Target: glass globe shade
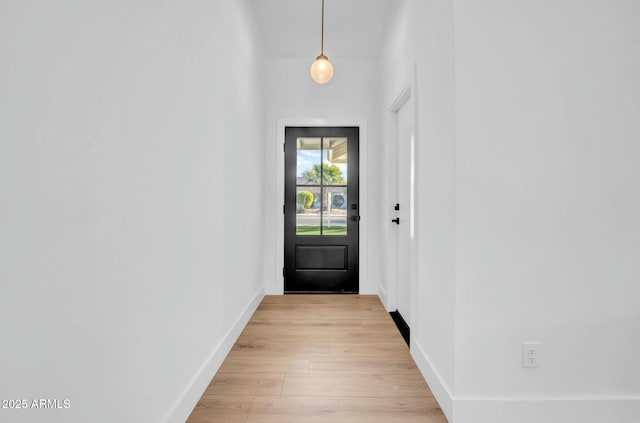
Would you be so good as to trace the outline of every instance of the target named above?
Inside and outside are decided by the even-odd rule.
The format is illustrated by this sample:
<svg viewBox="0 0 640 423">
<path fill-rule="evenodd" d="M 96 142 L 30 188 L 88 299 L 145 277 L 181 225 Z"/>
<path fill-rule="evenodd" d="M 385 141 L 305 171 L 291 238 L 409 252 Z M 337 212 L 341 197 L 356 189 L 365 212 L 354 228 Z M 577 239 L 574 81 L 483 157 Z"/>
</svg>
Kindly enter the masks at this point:
<svg viewBox="0 0 640 423">
<path fill-rule="evenodd" d="M 322 84 L 329 82 L 332 78 L 334 73 L 333 66 L 329 61 L 327 56 L 320 54 L 316 59 L 311 66 L 310 71 L 311 76 L 313 80 L 317 83 Z"/>
</svg>

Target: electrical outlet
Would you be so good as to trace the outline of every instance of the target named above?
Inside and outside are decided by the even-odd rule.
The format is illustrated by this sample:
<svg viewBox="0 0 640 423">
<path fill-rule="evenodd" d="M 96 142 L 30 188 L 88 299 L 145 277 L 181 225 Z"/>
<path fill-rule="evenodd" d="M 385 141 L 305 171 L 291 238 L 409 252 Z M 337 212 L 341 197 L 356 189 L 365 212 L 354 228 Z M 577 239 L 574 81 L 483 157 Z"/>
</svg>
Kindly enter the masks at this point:
<svg viewBox="0 0 640 423">
<path fill-rule="evenodd" d="M 523 342 L 523 368 L 538 368 L 538 352 L 539 344 L 536 342 Z"/>
</svg>

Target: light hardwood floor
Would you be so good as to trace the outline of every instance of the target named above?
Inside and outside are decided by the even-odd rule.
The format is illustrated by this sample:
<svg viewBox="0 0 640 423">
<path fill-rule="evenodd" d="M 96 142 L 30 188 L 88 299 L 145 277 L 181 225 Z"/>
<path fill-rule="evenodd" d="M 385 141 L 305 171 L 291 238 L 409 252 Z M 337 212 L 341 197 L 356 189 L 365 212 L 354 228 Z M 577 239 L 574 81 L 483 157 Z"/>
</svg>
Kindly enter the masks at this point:
<svg viewBox="0 0 640 423">
<path fill-rule="evenodd" d="M 287 295 L 265 297 L 188 419 L 188 423 L 329 423 L 339 422 L 362 423 L 447 422 L 410 355 L 407 347 L 377 296 L 335 295 Z"/>
</svg>

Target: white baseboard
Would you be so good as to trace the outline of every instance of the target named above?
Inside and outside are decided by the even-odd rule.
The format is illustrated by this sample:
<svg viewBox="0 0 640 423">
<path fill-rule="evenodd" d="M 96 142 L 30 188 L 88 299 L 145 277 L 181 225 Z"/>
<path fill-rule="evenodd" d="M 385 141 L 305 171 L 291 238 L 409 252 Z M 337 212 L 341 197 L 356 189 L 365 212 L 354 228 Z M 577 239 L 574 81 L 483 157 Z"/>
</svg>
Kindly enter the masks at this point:
<svg viewBox="0 0 640 423">
<path fill-rule="evenodd" d="M 430 361 L 418 340 L 412 338 L 410 351 L 416 363 L 442 410 L 450 423 L 603 423 L 640 423 L 640 397 L 555 397 L 535 398 L 454 396 Z"/>
<path fill-rule="evenodd" d="M 388 308 L 388 303 L 387 305 L 388 298 L 386 289 L 383 287 L 381 283 L 377 283 L 378 291 L 378 295 L 381 301 L 385 308 L 389 311 Z"/>
<path fill-rule="evenodd" d="M 475 398 L 455 398 L 454 403 L 454 419 L 452 423 L 580 423 L 631 423 L 640 422 L 640 398 L 559 398 L 524 399 L 494 398 L 479 399 Z"/>
<path fill-rule="evenodd" d="M 417 341 L 412 335 L 410 352 L 415 362 L 430 388 L 435 398 L 446 417 L 450 423 L 454 423 L 454 412 L 453 414 L 454 404 L 454 398 L 446 383 L 442 379 L 438 371 L 434 368 L 432 364 L 418 340 Z M 456 419 L 455 423 L 459 423 Z"/>
<path fill-rule="evenodd" d="M 187 419 L 218 370 L 244 328 L 262 300 L 265 294 L 265 286 L 261 285 L 257 291 L 220 342 L 215 348 L 197 372 L 177 401 L 169 411 L 168 416 L 164 421 L 167 423 L 184 423 Z"/>
</svg>

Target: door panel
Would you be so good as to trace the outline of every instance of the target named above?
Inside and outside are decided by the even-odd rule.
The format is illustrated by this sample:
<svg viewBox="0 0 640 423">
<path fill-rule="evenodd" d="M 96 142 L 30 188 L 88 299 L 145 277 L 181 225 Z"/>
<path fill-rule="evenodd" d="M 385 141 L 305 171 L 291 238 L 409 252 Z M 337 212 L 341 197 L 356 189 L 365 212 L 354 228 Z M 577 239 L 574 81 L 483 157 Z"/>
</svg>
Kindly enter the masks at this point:
<svg viewBox="0 0 640 423">
<path fill-rule="evenodd" d="M 341 245 L 329 246 L 325 245 L 315 246 L 312 245 L 306 246 L 297 245 L 296 250 L 296 269 L 305 270 L 348 270 L 348 250 L 347 246 Z"/>
<path fill-rule="evenodd" d="M 358 293 L 358 249 L 359 226 L 358 155 L 359 127 L 286 127 L 285 132 L 285 218 L 284 293 L 309 292 Z"/>
<path fill-rule="evenodd" d="M 397 295 L 397 310 L 406 323 L 408 333 L 412 316 L 411 303 L 411 296 L 412 264 L 411 257 L 413 247 L 414 205 L 413 191 L 414 179 L 414 146 L 412 102 L 408 101 L 397 113 L 397 191 L 399 207 L 398 213 L 399 221 L 397 228 L 397 243 L 396 271 Z"/>
</svg>

